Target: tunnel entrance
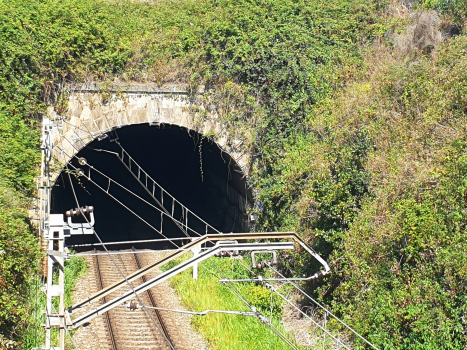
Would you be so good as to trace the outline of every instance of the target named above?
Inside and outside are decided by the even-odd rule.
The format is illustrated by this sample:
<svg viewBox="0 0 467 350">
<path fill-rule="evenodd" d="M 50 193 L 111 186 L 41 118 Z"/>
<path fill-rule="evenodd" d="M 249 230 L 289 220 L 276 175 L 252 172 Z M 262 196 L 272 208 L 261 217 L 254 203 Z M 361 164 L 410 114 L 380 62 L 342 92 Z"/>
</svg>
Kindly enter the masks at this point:
<svg viewBox="0 0 467 350">
<path fill-rule="evenodd" d="M 157 239 L 162 238 L 153 228 L 162 229 L 165 236 L 171 238 L 186 237 L 179 227 L 166 217 L 161 220 L 160 212 L 129 193 L 128 190 L 154 205 L 158 206 L 154 200 L 123 164 L 115 154 L 122 151 L 116 139 L 134 160 L 159 184 L 194 213 L 221 232 L 248 232 L 247 206 L 251 199 L 244 176 L 240 168 L 230 156 L 219 148 L 217 144 L 186 128 L 163 124 L 157 126 L 139 125 L 127 126 L 112 132 L 108 137 L 94 140 L 80 151 L 70 162 L 74 167 L 83 168 L 78 162 L 78 158 L 84 157 L 89 165 L 124 186 L 127 191 L 111 182 L 104 176 L 92 172 L 92 181 L 88 181 L 85 176 L 77 177 L 72 167 L 66 168 L 59 175 L 52 190 L 51 203 L 51 213 L 62 213 L 76 207 L 73 188 L 81 206 L 88 205 L 94 207 L 95 230 L 103 242 L 114 242 Z M 93 234 L 68 237 L 67 244 L 78 251 L 90 249 L 79 245 L 99 242 Z M 206 227 L 194 219 L 187 224 L 201 235 L 206 233 Z M 173 248 L 168 242 L 144 244 L 144 248 L 158 249 Z M 183 212 L 175 210 L 174 216 L 183 220 Z M 133 214 L 109 195 L 113 196 L 134 212 Z M 172 203 L 166 200 L 164 206 L 170 211 Z M 130 248 L 122 245 L 118 248 Z"/>
</svg>

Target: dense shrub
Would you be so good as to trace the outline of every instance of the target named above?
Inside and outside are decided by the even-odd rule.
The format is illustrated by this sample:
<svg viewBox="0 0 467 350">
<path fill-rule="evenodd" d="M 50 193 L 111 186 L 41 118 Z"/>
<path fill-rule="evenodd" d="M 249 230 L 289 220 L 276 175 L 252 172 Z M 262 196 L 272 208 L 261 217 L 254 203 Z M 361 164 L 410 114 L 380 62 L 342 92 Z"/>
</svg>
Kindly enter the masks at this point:
<svg viewBox="0 0 467 350">
<path fill-rule="evenodd" d="M 36 261 L 39 257 L 37 241 L 31 234 L 28 218 L 28 211 L 29 203 L 20 192 L 13 190 L 3 179 L 0 183 L 0 304 L 0 343 L 15 340 L 21 337 L 29 319 L 30 306 L 26 301 L 29 294 L 29 278 L 37 266 Z"/>
</svg>

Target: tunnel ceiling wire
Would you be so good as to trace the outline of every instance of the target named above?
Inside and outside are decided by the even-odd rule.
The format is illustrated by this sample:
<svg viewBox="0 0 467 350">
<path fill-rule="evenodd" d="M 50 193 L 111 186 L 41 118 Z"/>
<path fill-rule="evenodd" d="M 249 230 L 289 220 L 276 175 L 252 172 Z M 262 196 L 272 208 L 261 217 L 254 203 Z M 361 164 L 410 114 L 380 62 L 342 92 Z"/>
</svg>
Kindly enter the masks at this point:
<svg viewBox="0 0 467 350">
<path fill-rule="evenodd" d="M 113 264 L 116 268 L 119 273 L 123 278 L 132 291 L 139 303 L 143 304 L 139 296 L 135 291 L 131 283 L 119 267 L 115 261 L 111 254 L 108 255 Z M 79 203 L 78 197 L 77 197 L 71 177 L 70 173 L 68 171 L 68 176 L 72 190 L 75 201 L 78 209 L 89 225 L 91 224 L 88 219 L 83 212 Z M 167 336 L 158 325 L 156 321 L 148 310 L 145 311 L 152 321 L 156 327 L 165 339 L 172 350 L 176 350 L 175 349 L 170 341 Z M 100 243 L 102 243 L 106 253 L 110 253 L 105 245 L 93 227 L 93 233 Z"/>
<path fill-rule="evenodd" d="M 138 168 L 138 178 L 131 169 L 131 162 L 133 158 L 126 152 L 118 141 L 114 141 L 118 144 L 122 151 L 122 157 L 120 157 L 118 153 L 110 152 L 116 155 L 121 162 L 136 180 L 162 209 L 168 217 L 170 217 L 172 220 L 187 237 L 190 237 L 188 233 L 188 227 L 187 223 L 184 231 L 183 227 L 183 223 L 178 222 L 173 216 L 173 212 L 171 216 L 168 211 L 163 204 L 163 198 L 165 190 L 154 180 L 149 175 L 141 166 L 133 160 Z M 148 178 L 152 181 L 153 185 L 153 193 L 156 185 L 160 188 L 161 192 L 161 201 L 159 201 L 155 195 L 148 190 L 147 183 Z M 124 152 L 127 153 L 130 163 L 130 167 L 127 166 L 123 159 Z M 142 183 L 140 178 L 141 170 L 145 174 L 146 182 L 146 186 Z M 174 205 L 175 199 L 171 195 L 172 201 L 172 205 Z M 187 210 L 187 218 L 188 216 L 188 207 Z M 182 215 L 183 213 L 183 205 L 182 207 Z"/>
<path fill-rule="evenodd" d="M 171 240 L 160 231 L 154 227 L 153 226 L 134 211 L 127 206 L 122 202 L 103 188 L 92 179 L 83 175 L 86 179 L 92 183 L 98 188 L 105 193 L 115 201 L 126 209 L 150 228 L 166 239 L 171 243 L 178 248 L 179 248 L 179 246 Z M 67 164 L 74 168 L 74 170 L 79 169 L 73 165 L 72 163 Z M 117 184 L 119 184 L 118 183 L 109 178 L 112 181 Z M 109 181 L 109 185 L 110 187 L 110 183 Z M 128 190 L 130 193 L 132 192 Z"/>
<path fill-rule="evenodd" d="M 96 139 L 95 134 L 91 133 L 84 123 L 82 124 L 86 127 L 87 131 L 84 130 L 78 126 L 71 123 L 64 118 L 59 119 L 72 127 L 88 134 L 88 135 L 92 140 Z M 220 155 L 222 160 L 226 163 L 222 156 L 222 153 L 225 153 L 230 156 L 229 163 L 229 174 L 230 172 L 230 168 L 233 157 L 229 155 L 229 153 L 219 145 L 216 142 L 216 144 L 220 151 Z M 240 172 L 233 167 L 236 172 L 244 174 L 243 178 L 247 176 L 247 172 L 243 168 L 237 161 L 243 156 L 240 156 L 236 159 L 234 159 L 235 164 L 242 170 Z M 203 222 L 216 232 L 222 233 L 216 229 L 212 226 L 199 217 L 194 213 L 190 211 L 192 215 Z M 151 178 L 152 181 L 167 194 L 181 205 L 184 206 L 182 204 L 166 191 L 155 181 Z M 76 151 L 77 154 L 80 151 L 61 133 L 62 138 L 64 138 Z M 115 128 L 111 128 L 110 130 L 103 131 L 99 130 L 101 135 L 111 132 Z M 122 150 L 128 154 L 117 140 L 114 141 L 120 146 Z M 83 143 L 85 143 L 81 137 L 75 133 Z M 123 159 L 117 155 L 117 156 L 123 164 Z M 115 152 L 111 152 L 106 150 L 101 150 L 111 153 L 115 154 Z M 137 166 L 141 168 L 137 163 L 133 160 Z M 201 135 L 195 131 L 199 136 Z M 187 128 L 188 131 L 191 130 Z M 188 132 L 189 136 L 191 134 Z M 161 204 L 158 202 L 159 206 Z M 245 187 L 246 189 L 246 182 Z M 196 143 L 195 146 L 196 149 Z"/>
<path fill-rule="evenodd" d="M 164 193 L 168 195 L 173 201 L 177 203 L 188 212 L 205 225 L 213 230 L 218 233 L 222 233 L 221 232 L 201 218 L 188 208 L 179 201 L 172 195 L 167 191 L 148 174 L 134 159 L 123 147 L 117 140 L 116 143 L 120 148 L 122 152 L 122 157 L 118 153 L 117 156 L 119 159 L 135 178 L 137 177 L 135 175 L 124 162 L 124 158 L 123 154 L 127 154 L 129 159 L 140 169 L 144 172 L 145 176 L 150 179 L 153 183 L 155 185 Z M 153 199 L 164 209 L 166 208 L 163 205 L 156 197 L 152 196 Z M 142 185 L 141 181 L 137 179 L 140 183 Z M 148 192 L 150 191 L 145 188 Z"/>
<path fill-rule="evenodd" d="M 175 243 L 154 227 L 132 210 L 112 195 L 105 190 L 93 180 L 89 177 L 85 177 L 98 188 L 108 195 L 109 196 L 126 209 L 136 217 L 138 218 L 156 232 L 158 233 L 176 247 L 179 248 L 180 246 Z M 77 167 L 70 163 L 67 163 L 66 168 L 67 170 L 69 165 L 70 166 L 76 171 Z M 72 156 L 76 158 L 76 155 Z M 67 156 L 69 155 L 65 153 Z"/>
<path fill-rule="evenodd" d="M 199 236 L 202 235 L 188 227 L 187 221 L 185 226 L 187 230 L 183 231 L 183 223 L 171 216 L 165 207 L 153 195 L 152 197 L 163 209 L 163 211 L 142 198 L 100 171 L 90 165 L 90 169 L 94 170 L 113 182 L 155 209 L 159 211 L 162 215 L 166 215 L 184 232 L 187 237 L 191 237 L 186 232 L 188 229 Z M 146 171 L 139 166 L 122 146 L 117 142 L 120 147 L 136 165 L 150 178 L 153 183 L 159 187 L 161 191 L 161 195 L 166 194 L 172 199 L 173 203 L 177 203 L 182 209 L 182 216 L 184 211 L 186 211 L 186 215 L 190 214 L 205 225 L 206 225 L 206 234 L 208 227 L 219 234 L 221 232 L 205 221 L 185 206 L 149 176 Z M 65 140 L 74 148 L 77 153 L 72 155 L 71 158 L 61 147 L 57 147 L 70 159 L 74 158 L 79 159 L 77 155 L 78 150 L 66 136 L 62 135 L 64 140 Z M 102 149 L 93 149 L 97 151 L 101 151 L 116 155 L 117 157 L 125 166 L 129 170 L 121 158 L 117 153 Z M 87 178 L 102 190 L 104 190 L 92 180 Z M 71 163 L 70 165 L 77 169 Z M 130 171 L 133 176 L 135 175 Z M 106 193 L 111 196 L 107 191 Z M 160 232 L 154 228 L 157 232 Z M 148 193 L 149 191 L 145 188 Z"/>
<path fill-rule="evenodd" d="M 173 242 L 160 231 L 151 225 L 145 220 L 115 197 L 108 192 L 110 185 L 110 180 L 116 184 L 135 196 L 142 200 L 156 209 L 160 211 L 160 209 L 154 206 L 129 190 L 125 187 L 93 167 L 89 165 L 89 169 L 92 169 L 99 173 L 105 177 L 109 180 L 109 187 L 107 191 L 105 190 L 93 180 L 92 180 L 90 176 L 86 177 L 92 183 L 98 188 L 104 192 L 113 199 L 125 208 L 142 221 L 152 229 L 168 240 L 174 245 L 178 248 L 180 247 Z M 57 147 L 70 159 L 74 158 L 79 159 L 76 154 L 73 154 L 71 158 L 61 147 Z M 64 136 L 63 136 L 66 141 L 78 152 L 75 146 Z M 76 171 L 77 167 L 70 163 L 66 163 L 75 169 Z"/>
<path fill-rule="evenodd" d="M 166 213 L 159 208 L 127 188 L 121 184 L 99 170 L 95 167 L 89 164 L 88 163 L 90 170 L 93 170 L 99 174 L 123 189 L 132 195 L 159 212 L 163 215 L 164 215 L 170 218 L 176 223 L 183 225 L 183 223 L 176 219 L 172 216 L 170 214 Z M 201 236 L 201 234 L 190 228 L 186 229 L 189 230 L 199 236 Z M 95 183 L 90 177 L 89 175 L 88 177 L 84 176 L 91 182 Z M 188 235 L 187 238 L 188 238 L 192 237 Z M 180 228 L 179 224 L 176 226 Z"/>
</svg>

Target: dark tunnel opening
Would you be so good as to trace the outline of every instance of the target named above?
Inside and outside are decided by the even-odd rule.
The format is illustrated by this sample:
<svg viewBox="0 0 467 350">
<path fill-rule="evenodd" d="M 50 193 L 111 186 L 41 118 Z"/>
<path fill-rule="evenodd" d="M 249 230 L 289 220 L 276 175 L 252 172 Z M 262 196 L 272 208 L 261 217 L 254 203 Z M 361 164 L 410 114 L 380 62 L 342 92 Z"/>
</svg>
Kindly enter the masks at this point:
<svg viewBox="0 0 467 350">
<path fill-rule="evenodd" d="M 117 130 L 119 143 L 138 164 L 160 185 L 195 214 L 221 232 L 244 232 L 248 231 L 247 205 L 251 200 L 242 171 L 232 158 L 224 152 L 213 142 L 192 131 L 180 127 L 161 124 L 159 127 L 140 124 L 123 127 Z M 52 190 L 51 213 L 60 214 L 76 207 L 73 188 L 81 206 L 94 206 L 95 230 L 103 242 L 115 242 L 158 239 L 163 238 L 156 230 L 161 231 L 167 238 L 186 237 L 179 227 L 165 215 L 161 221 L 161 213 L 131 193 L 136 194 L 156 207 L 160 207 L 156 202 L 113 152 L 121 153 L 121 147 L 111 138 L 117 134 L 113 132 L 110 136 L 100 141 L 96 139 L 81 150 L 70 162 L 74 167 L 81 168 L 86 176 L 77 177 L 71 166 L 60 173 Z M 206 233 L 206 226 L 191 214 L 187 215 L 165 194 L 163 206 L 184 224 L 188 218 L 188 227 L 201 235 Z M 84 244 L 97 243 L 98 239 L 93 235 L 74 235 L 66 240 L 68 246 L 73 246 L 76 251 L 89 250 L 89 246 L 79 246 Z M 158 249 L 172 249 L 176 247 L 168 242 L 137 244 L 113 246 L 112 250 L 132 247 Z M 136 214 L 131 212 L 106 193 L 107 191 Z M 77 162 L 80 157 L 86 158 L 87 165 L 83 166 Z M 88 181 L 89 167 L 93 169 L 90 173 L 92 181 Z M 97 170 L 114 180 L 110 182 L 104 175 L 99 174 Z M 155 190 L 156 198 L 162 199 Z M 127 190 L 115 184 L 122 184 Z M 210 227 L 208 233 L 215 232 Z M 191 231 L 190 236 L 197 235 Z"/>
</svg>

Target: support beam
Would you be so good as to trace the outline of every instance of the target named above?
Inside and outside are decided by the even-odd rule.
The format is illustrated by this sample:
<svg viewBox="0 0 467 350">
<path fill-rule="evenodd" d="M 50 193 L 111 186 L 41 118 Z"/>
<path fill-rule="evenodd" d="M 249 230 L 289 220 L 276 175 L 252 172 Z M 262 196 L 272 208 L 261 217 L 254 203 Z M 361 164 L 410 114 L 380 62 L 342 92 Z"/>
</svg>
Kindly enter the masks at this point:
<svg viewBox="0 0 467 350">
<path fill-rule="evenodd" d="M 180 248 L 180 251 L 174 253 L 153 264 L 148 265 L 126 277 L 126 279 L 122 279 L 114 284 L 96 293 L 88 299 L 78 303 L 69 309 L 70 312 L 87 304 L 95 301 L 119 289 L 145 274 L 177 258 L 184 254 L 186 250 L 191 250 L 196 247 L 209 242 L 213 242 L 229 240 L 238 240 L 267 239 L 292 239 L 297 243 L 311 255 L 324 267 L 324 271 L 321 272 L 321 275 L 326 275 L 330 270 L 328 264 L 310 247 L 297 235 L 293 232 L 269 232 L 265 233 L 243 233 L 221 234 L 210 234 L 202 236 Z"/>
<path fill-rule="evenodd" d="M 108 311 L 128 301 L 138 295 L 195 265 L 211 257 L 219 251 L 244 250 L 287 250 L 294 249 L 293 242 L 277 242 L 275 243 L 251 243 L 229 244 L 218 245 L 200 254 L 195 256 L 188 260 L 183 262 L 169 270 L 137 286 L 122 295 L 107 302 L 73 321 L 71 328 L 75 328 Z"/>
</svg>

